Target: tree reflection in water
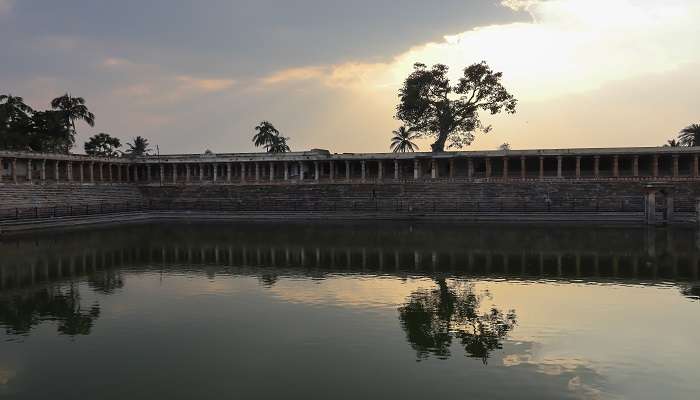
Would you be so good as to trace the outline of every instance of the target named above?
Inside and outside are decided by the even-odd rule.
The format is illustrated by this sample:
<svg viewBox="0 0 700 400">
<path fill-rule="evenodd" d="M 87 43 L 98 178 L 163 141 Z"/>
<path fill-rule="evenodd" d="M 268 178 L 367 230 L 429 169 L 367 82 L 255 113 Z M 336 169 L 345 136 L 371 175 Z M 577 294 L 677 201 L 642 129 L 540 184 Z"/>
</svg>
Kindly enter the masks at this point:
<svg viewBox="0 0 700 400">
<path fill-rule="evenodd" d="M 431 354 L 442 359 L 451 357 L 450 348 L 454 338 L 460 341 L 468 357 L 479 358 L 485 365 L 492 351 L 502 348 L 501 342 L 517 324 L 515 311 L 511 310 L 505 313 L 494 307 L 487 312 L 481 312 L 481 302 L 491 296 L 488 291 L 476 292 L 473 284 L 448 284 L 445 278 L 435 279 L 438 287 L 434 289 L 421 289 L 411 294 L 406 303 L 398 310 L 401 324 L 407 335 L 407 339 L 417 353 L 418 361 L 428 358 Z"/>
<path fill-rule="evenodd" d="M 20 294 L 0 300 L 0 324 L 4 326 L 8 334 L 15 335 L 22 335 L 27 334 L 36 326 L 45 321 L 56 321 L 57 329 L 60 334 L 73 336 L 90 334 L 95 321 L 100 315 L 99 305 L 95 304 L 85 310 L 81 307 L 80 297 L 78 289 L 71 285 L 66 288 L 55 286 L 28 293 Z"/>
</svg>

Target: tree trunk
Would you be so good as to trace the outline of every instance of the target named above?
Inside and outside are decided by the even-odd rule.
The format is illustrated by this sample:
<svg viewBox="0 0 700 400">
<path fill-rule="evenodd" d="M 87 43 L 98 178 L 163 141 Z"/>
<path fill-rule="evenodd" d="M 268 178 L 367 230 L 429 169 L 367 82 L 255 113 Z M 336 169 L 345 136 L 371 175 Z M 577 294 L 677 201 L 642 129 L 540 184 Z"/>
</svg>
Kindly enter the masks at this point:
<svg viewBox="0 0 700 400">
<path fill-rule="evenodd" d="M 436 141 L 431 146 L 433 152 L 444 152 L 445 150 L 445 145 L 449 132 L 440 132 Z"/>
</svg>

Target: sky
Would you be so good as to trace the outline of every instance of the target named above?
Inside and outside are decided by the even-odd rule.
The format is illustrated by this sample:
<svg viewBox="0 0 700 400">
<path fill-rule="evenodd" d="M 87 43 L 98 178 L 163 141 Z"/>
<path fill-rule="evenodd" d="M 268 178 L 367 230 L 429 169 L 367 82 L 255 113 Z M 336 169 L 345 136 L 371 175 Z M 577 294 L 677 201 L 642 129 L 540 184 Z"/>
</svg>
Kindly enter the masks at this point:
<svg viewBox="0 0 700 400">
<path fill-rule="evenodd" d="M 337 152 L 386 152 L 392 131 L 402 124 L 393 118 L 399 89 L 415 62 L 447 64 L 454 79 L 464 67 L 483 60 L 504 75 L 504 84 L 519 101 L 517 114 L 484 117 L 494 130 L 480 135 L 467 150 L 495 149 L 504 142 L 514 149 L 661 145 L 690 123 L 700 123 L 700 0 L 443 0 L 434 3 L 421 0 L 119 0 L 0 0 L 0 92 L 21 96 L 36 109 L 47 108 L 51 99 L 67 92 L 85 98 L 96 117 L 96 126 L 79 125 L 76 153 L 88 137 L 103 131 L 127 141 L 137 135 L 145 136 L 164 153 L 240 152 L 254 150 L 251 140 L 256 124 L 269 119 L 290 141 L 292 150 L 322 148 Z M 421 150 L 428 151 L 430 140 L 421 140 Z"/>
</svg>

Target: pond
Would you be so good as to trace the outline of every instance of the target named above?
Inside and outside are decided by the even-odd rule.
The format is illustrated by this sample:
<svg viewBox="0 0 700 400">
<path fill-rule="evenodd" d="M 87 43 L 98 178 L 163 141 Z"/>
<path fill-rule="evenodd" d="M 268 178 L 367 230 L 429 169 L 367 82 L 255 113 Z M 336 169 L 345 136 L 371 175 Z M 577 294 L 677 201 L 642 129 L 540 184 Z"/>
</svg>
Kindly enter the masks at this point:
<svg viewBox="0 0 700 400">
<path fill-rule="evenodd" d="M 688 399 L 700 397 L 698 332 L 700 328 L 699 234 L 693 230 L 578 226 L 473 225 L 383 222 L 346 224 L 240 223 L 232 224 L 164 223 L 46 232 L 3 237 L 0 243 L 0 397 L 23 399 L 55 398 L 144 399 L 240 398 L 261 399 L 294 398 L 337 398 L 620 399 Z"/>
</svg>

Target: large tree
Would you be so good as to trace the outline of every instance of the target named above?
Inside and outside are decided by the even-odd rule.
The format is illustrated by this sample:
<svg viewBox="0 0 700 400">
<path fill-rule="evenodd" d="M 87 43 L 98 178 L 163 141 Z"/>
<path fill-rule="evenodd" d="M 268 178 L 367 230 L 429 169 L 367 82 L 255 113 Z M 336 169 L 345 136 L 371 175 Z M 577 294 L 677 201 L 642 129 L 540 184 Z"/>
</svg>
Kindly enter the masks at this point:
<svg viewBox="0 0 700 400">
<path fill-rule="evenodd" d="M 678 138 L 678 142 L 680 146 L 693 147 L 700 146 L 700 124 L 691 124 L 680 131 Z"/>
<path fill-rule="evenodd" d="M 105 133 L 100 133 L 90 138 L 84 145 L 84 147 L 86 154 L 94 156 L 109 157 L 116 157 L 120 154 L 118 150 L 121 146 L 120 140 Z"/>
<path fill-rule="evenodd" d="M 483 125 L 479 115 L 480 111 L 486 111 L 493 115 L 502 112 L 515 113 L 517 101 L 502 85 L 502 73 L 493 71 L 484 61 L 467 67 L 463 71 L 462 76 L 453 86 L 447 76 L 448 66 L 441 64 L 436 64 L 429 70 L 425 64 L 416 63 L 413 71 L 405 81 L 399 92 L 400 103 L 397 107 L 396 118 L 402 121 L 411 129 L 423 136 L 432 137 L 436 141 L 431 145 L 433 152 L 443 152 L 448 141 L 450 148 L 460 148 L 472 143 L 476 131 L 488 132 L 492 127 Z"/>
<path fill-rule="evenodd" d="M 284 137 L 278 134 L 278 135 L 273 136 L 271 143 L 267 147 L 267 153 L 285 153 L 290 152 L 290 148 L 287 142 L 289 139 L 288 137 Z"/>
</svg>

